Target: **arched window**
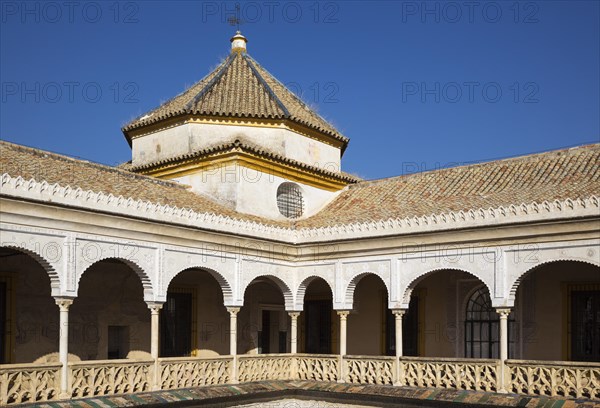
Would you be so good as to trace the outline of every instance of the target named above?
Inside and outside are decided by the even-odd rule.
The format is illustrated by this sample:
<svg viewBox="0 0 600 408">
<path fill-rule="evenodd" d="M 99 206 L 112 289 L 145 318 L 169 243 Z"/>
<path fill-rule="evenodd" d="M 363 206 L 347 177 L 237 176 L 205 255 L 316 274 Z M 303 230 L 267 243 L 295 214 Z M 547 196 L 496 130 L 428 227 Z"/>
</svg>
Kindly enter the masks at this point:
<svg viewBox="0 0 600 408">
<path fill-rule="evenodd" d="M 487 288 L 481 287 L 472 294 L 468 301 L 466 309 L 465 328 L 465 357 L 474 358 L 499 358 L 499 316 L 491 305 L 491 300 Z M 511 334 L 514 321 L 511 314 L 509 318 L 509 357 L 513 348 Z"/>
<path fill-rule="evenodd" d="M 302 192 L 299 186 L 293 183 L 285 182 L 278 187 L 277 194 L 277 205 L 281 214 L 288 218 L 298 218 L 303 214 L 304 204 Z"/>
</svg>

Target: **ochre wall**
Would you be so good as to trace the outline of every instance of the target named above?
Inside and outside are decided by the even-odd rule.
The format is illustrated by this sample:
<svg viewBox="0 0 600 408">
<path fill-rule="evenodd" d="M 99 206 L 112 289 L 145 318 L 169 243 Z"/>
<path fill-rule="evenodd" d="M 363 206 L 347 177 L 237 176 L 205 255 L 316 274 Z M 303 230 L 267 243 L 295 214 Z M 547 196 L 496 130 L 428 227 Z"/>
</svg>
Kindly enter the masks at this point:
<svg viewBox="0 0 600 408">
<path fill-rule="evenodd" d="M 192 345 L 196 350 L 192 352 L 197 356 L 206 357 L 229 354 L 229 315 L 223 303 L 223 294 L 218 282 L 206 271 L 191 269 L 179 273 L 170 283 L 169 290 L 180 290 L 192 292 L 195 300 L 195 309 L 193 313 L 193 329 L 194 331 Z"/>
<path fill-rule="evenodd" d="M 52 353 L 56 353 L 58 349 L 59 319 L 58 307 L 50 294 L 50 279 L 42 267 L 29 256 L 22 254 L 15 254 L 3 257 L 0 263 L 0 275 L 10 286 L 14 292 L 9 294 L 10 308 L 16 308 L 16 312 L 12 314 L 14 318 L 6 317 L 11 320 L 8 325 L 10 349 L 8 354 L 12 354 L 11 363 L 29 363 Z"/>
<path fill-rule="evenodd" d="M 289 318 L 284 309 L 284 299 L 281 290 L 272 282 L 258 279 L 246 289 L 244 300 L 244 305 L 241 309 L 238 315 L 238 353 L 243 354 L 254 354 L 258 353 L 258 331 L 260 327 L 260 308 L 270 308 L 274 307 L 280 309 L 280 321 L 274 324 L 280 323 L 283 329 L 289 333 Z M 273 330 L 277 330 L 276 326 Z"/>
<path fill-rule="evenodd" d="M 566 295 L 569 284 L 593 283 L 600 286 L 600 268 L 580 262 L 558 262 L 545 265 L 531 272 L 518 290 L 516 296 L 524 305 L 522 312 L 523 330 L 522 343 L 524 359 L 555 360 L 567 359 L 568 355 L 563 354 L 567 351 L 568 340 L 565 332 L 568 315 L 568 299 Z"/>
<path fill-rule="evenodd" d="M 77 356 L 82 360 L 100 360 L 108 358 L 108 326 L 127 326 L 129 334 L 129 358 L 150 358 L 150 312 L 143 298 L 143 289 L 140 279 L 130 267 L 118 261 L 107 260 L 95 264 L 85 271 L 80 281 L 78 295 L 69 310 L 69 329 L 70 333 L 69 351 Z"/>
<path fill-rule="evenodd" d="M 376 275 L 367 275 L 359 281 L 354 294 L 354 309 L 348 317 L 347 328 L 347 353 L 350 355 L 381 355 L 384 351 L 384 334 L 385 308 L 387 308 L 387 292 L 384 284 Z"/>
</svg>

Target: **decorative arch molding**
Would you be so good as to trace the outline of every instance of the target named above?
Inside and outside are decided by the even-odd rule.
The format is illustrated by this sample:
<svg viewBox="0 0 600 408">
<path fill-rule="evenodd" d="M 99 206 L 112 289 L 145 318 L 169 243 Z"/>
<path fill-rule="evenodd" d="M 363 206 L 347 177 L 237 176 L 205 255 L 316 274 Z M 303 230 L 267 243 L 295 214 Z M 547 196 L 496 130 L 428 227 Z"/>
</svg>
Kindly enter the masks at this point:
<svg viewBox="0 0 600 408">
<path fill-rule="evenodd" d="M 345 309 L 352 309 L 354 304 L 354 295 L 356 287 L 361 280 L 365 277 L 371 275 L 376 276 L 383 284 L 387 294 L 389 303 L 390 297 L 390 289 L 388 284 L 384 278 L 380 274 L 373 272 L 362 272 L 353 276 L 350 280 L 346 287 L 345 292 Z"/>
<path fill-rule="evenodd" d="M 298 286 L 297 290 L 295 291 L 296 295 L 296 305 L 295 310 L 299 311 L 303 310 L 305 294 L 310 284 L 315 280 L 320 279 L 324 281 L 327 285 L 330 291 L 332 296 L 332 301 L 334 298 L 334 287 L 333 283 L 323 276 L 315 275 L 311 275 L 304 278 Z"/>
<path fill-rule="evenodd" d="M 600 267 L 600 240 L 589 240 L 584 241 L 556 244 L 550 244 L 528 245 L 521 248 L 507 249 L 504 254 L 505 258 L 506 287 L 505 302 L 502 306 L 513 307 L 516 297 L 516 293 L 520 284 L 527 275 L 533 271 L 545 265 L 557 262 L 580 262 Z"/>
<path fill-rule="evenodd" d="M 154 300 L 153 286 L 150 278 L 141 266 L 136 262 L 126 258 L 114 257 L 108 256 L 97 260 L 89 265 L 84 269 L 78 271 L 77 278 L 77 292 L 79 288 L 79 283 L 84 274 L 93 266 L 103 261 L 110 260 L 116 260 L 122 262 L 134 271 L 135 273 L 140 279 L 143 289 L 144 297 L 144 301 L 148 302 Z"/>
<path fill-rule="evenodd" d="M 162 272 L 158 281 L 157 296 L 159 300 L 165 301 L 169 285 L 176 275 L 186 270 L 195 268 L 207 271 L 220 285 L 223 295 L 225 306 L 239 306 L 239 302 L 236 302 L 235 297 L 234 287 L 236 280 L 236 274 L 239 269 L 239 263 L 235 255 L 226 253 L 222 251 L 209 250 L 201 251 L 189 248 L 169 247 L 164 248 L 162 260 L 163 265 Z"/>
<path fill-rule="evenodd" d="M 473 276 L 483 283 L 487 288 L 493 300 L 496 296 L 497 275 L 502 272 L 498 262 L 501 256 L 500 250 L 493 248 L 481 247 L 477 248 L 448 246 L 434 251 L 406 254 L 401 257 L 399 263 L 399 295 L 400 308 L 408 307 L 412 291 L 419 282 L 426 277 L 436 272 L 446 270 L 461 271 Z"/>
<path fill-rule="evenodd" d="M 274 275 L 268 274 L 261 274 L 253 277 L 242 289 L 242 298 L 244 298 L 247 290 L 249 286 L 259 278 L 266 278 L 270 280 L 281 290 L 284 300 L 285 309 L 288 311 L 294 311 L 294 298 L 293 293 L 290 288 L 283 280 L 278 277 Z"/>
<path fill-rule="evenodd" d="M 162 299 L 166 299 L 168 288 L 173 279 L 182 272 L 194 269 L 200 270 L 207 273 L 216 280 L 219 285 L 223 295 L 223 299 L 225 307 L 233 306 L 237 306 L 234 301 L 232 286 L 224 275 L 214 269 L 208 268 L 202 264 L 193 264 L 174 273 L 169 273 L 167 278 L 166 276 L 164 280 L 164 292 L 156 295 Z"/>
<path fill-rule="evenodd" d="M 137 243 L 124 241 L 106 241 L 91 239 L 78 238 L 76 242 L 75 271 L 74 281 L 71 285 L 76 293 L 77 292 L 81 276 L 93 265 L 101 261 L 112 259 L 121 261 L 130 267 L 140 278 L 144 291 L 144 301 L 155 301 L 154 279 L 156 274 L 158 253 L 158 249 L 153 247 L 138 245 Z"/>
<path fill-rule="evenodd" d="M 408 284 L 401 288 L 402 298 L 402 303 L 401 308 L 408 308 L 410 301 L 411 296 L 413 291 L 418 284 L 422 281 L 428 277 L 440 272 L 445 271 L 457 271 L 466 273 L 470 275 L 479 280 L 482 285 L 487 289 L 490 296 L 493 300 L 493 290 L 491 285 L 476 274 L 466 269 L 453 267 L 440 267 L 420 273 L 409 282 Z"/>
<path fill-rule="evenodd" d="M 7 248 L 15 250 L 21 253 L 30 257 L 40 265 L 44 270 L 48 276 L 50 280 L 50 287 L 52 296 L 59 296 L 61 293 L 61 279 L 60 275 L 55 268 L 54 262 L 51 262 L 35 251 L 17 245 L 7 244 L 1 241 L 0 246 L 2 248 Z"/>
<path fill-rule="evenodd" d="M 594 262 L 588 259 L 564 258 L 557 258 L 559 259 L 545 261 L 538 264 L 532 267 L 519 276 L 511 285 L 509 294 L 508 299 L 509 303 L 507 304 L 512 308 L 516 299 L 516 293 L 521 283 L 525 277 L 531 273 L 536 271 L 545 266 L 550 264 L 564 262 L 568 262 L 581 263 L 591 265 L 600 268 L 600 262 Z"/>
</svg>

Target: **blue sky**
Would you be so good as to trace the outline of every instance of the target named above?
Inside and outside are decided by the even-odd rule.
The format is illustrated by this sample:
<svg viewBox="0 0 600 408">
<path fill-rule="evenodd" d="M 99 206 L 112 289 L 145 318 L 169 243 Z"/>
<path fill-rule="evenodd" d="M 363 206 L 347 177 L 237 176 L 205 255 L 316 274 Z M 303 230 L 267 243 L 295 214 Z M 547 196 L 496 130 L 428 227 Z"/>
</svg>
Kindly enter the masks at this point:
<svg viewBox="0 0 600 408">
<path fill-rule="evenodd" d="M 352 140 L 342 162 L 345 170 L 370 179 L 470 162 L 513 156 L 600 141 L 600 2 L 594 1 L 415 1 L 255 1 L 239 3 L 243 33 L 249 38 L 248 52 L 281 81 L 302 95 L 303 99 Z M 1 94 L 0 138 L 6 140 L 108 164 L 116 164 L 130 159 L 130 150 L 120 130 L 121 126 L 180 92 L 207 74 L 229 51 L 229 39 L 236 30 L 227 24 L 236 3 L 217 1 L 106 1 L 41 2 L 1 1 Z"/>
</svg>

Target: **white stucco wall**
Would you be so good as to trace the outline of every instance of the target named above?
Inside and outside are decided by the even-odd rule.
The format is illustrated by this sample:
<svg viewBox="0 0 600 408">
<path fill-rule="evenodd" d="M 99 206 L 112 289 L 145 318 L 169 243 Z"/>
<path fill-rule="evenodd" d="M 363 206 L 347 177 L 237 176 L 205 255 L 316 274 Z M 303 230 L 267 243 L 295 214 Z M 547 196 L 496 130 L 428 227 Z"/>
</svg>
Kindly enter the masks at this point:
<svg viewBox="0 0 600 408">
<path fill-rule="evenodd" d="M 278 188 L 282 183 L 290 181 L 280 177 L 237 165 L 232 164 L 184 176 L 173 180 L 192 186 L 193 191 L 210 197 L 240 212 L 275 219 L 286 219 L 278 210 L 276 197 Z M 316 213 L 327 203 L 335 197 L 340 192 L 331 192 L 301 183 L 295 182 L 302 190 L 304 201 L 304 213 L 302 217 L 307 217 Z"/>
<path fill-rule="evenodd" d="M 134 166 L 142 165 L 201 150 L 209 146 L 230 142 L 238 138 L 264 148 L 288 158 L 331 171 L 340 171 L 341 152 L 338 148 L 283 128 L 213 124 L 189 123 L 171 128 L 162 130 L 133 139 L 132 144 L 132 161 Z"/>
</svg>

